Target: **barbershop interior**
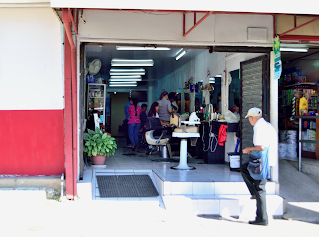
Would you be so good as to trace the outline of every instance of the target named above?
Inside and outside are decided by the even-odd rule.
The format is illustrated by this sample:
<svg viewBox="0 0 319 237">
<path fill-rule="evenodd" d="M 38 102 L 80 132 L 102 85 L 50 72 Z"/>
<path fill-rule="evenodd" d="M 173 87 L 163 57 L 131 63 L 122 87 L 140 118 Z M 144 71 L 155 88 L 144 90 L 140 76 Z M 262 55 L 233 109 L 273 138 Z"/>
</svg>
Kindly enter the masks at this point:
<svg viewBox="0 0 319 237">
<path fill-rule="evenodd" d="M 127 170 L 150 169 L 156 172 L 161 179 L 173 181 L 234 181 L 242 182 L 242 177 L 238 171 L 242 158 L 240 151 L 243 146 L 252 144 L 252 128 L 244 118 L 250 107 L 261 107 L 268 122 L 270 117 L 269 95 L 266 89 L 254 89 L 253 83 L 269 90 L 269 81 L 249 79 L 250 75 L 264 73 L 265 68 L 270 66 L 269 54 L 251 51 L 244 52 L 212 52 L 210 47 L 138 45 L 121 45 L 94 43 L 85 43 L 80 62 L 83 68 L 82 79 L 80 85 L 82 97 L 81 102 L 83 109 L 79 115 L 85 131 L 96 126 L 116 139 L 118 147 L 114 156 L 106 158 L 103 167 L 111 170 L 123 169 Z M 297 94 L 298 88 L 313 107 L 302 111 L 302 115 L 316 115 L 318 90 L 317 84 L 318 72 L 308 63 L 315 61 L 317 49 L 311 47 L 305 52 L 286 51 L 281 53 L 283 73 L 278 82 L 279 150 L 279 158 L 296 160 L 299 153 L 296 134 L 298 134 L 299 124 L 292 117 L 294 109 L 291 100 L 292 94 Z M 132 149 L 125 119 L 124 107 L 129 103 L 129 98 L 137 99 L 137 106 L 146 107 L 145 115 L 148 115 L 153 103 L 160 101 L 162 92 L 169 93 L 171 105 L 177 105 L 171 114 L 168 123 L 163 125 L 161 119 L 147 117 L 146 124 L 139 132 L 137 145 Z M 307 130 L 316 131 L 316 123 L 312 120 L 305 124 L 302 130 L 303 135 L 316 139 L 316 135 L 311 134 Z M 303 146 L 303 152 L 309 152 L 308 157 L 316 157 L 315 148 L 319 145 Z M 85 167 L 94 166 L 90 158 L 83 155 Z M 254 97 L 244 97 L 249 90 L 255 91 Z M 241 77 L 245 76 L 248 78 L 245 84 Z M 245 66 L 249 72 L 244 75 Z M 243 133 L 251 135 L 248 139 Z"/>
</svg>

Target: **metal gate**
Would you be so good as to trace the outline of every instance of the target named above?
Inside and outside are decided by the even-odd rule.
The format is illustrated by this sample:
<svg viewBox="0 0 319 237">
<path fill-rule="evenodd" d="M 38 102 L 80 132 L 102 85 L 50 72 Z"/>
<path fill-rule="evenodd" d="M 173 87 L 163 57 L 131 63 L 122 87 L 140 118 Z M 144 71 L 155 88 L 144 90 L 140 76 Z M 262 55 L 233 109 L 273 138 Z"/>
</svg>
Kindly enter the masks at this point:
<svg viewBox="0 0 319 237">
<path fill-rule="evenodd" d="M 262 109 L 265 120 L 269 122 L 269 98 L 270 94 L 269 87 L 269 54 L 246 61 L 240 63 L 241 95 L 241 106 L 240 110 L 241 118 L 240 122 L 241 134 L 241 152 L 243 148 L 254 146 L 253 145 L 253 128 L 250 123 L 248 119 L 245 119 L 246 114 L 251 107 L 257 107 Z M 241 154 L 241 164 L 248 162 L 250 156 L 246 154 Z"/>
</svg>

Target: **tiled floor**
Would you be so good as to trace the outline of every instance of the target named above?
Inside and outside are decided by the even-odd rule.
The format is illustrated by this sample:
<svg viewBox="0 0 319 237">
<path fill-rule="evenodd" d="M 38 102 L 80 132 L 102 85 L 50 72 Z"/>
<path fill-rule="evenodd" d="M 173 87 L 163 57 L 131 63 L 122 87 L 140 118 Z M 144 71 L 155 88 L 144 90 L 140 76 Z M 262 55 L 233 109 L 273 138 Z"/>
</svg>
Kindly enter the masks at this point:
<svg viewBox="0 0 319 237">
<path fill-rule="evenodd" d="M 241 216 L 247 209 L 251 210 L 249 213 L 255 214 L 255 202 L 251 201 L 249 193 L 240 173 L 235 171 L 230 171 L 228 165 L 214 164 L 203 164 L 203 159 L 188 158 L 188 165 L 197 168 L 194 170 L 183 171 L 170 168 L 177 165 L 179 161 L 170 163 L 152 161 L 161 158 L 160 154 L 146 155 L 143 148 L 133 151 L 123 145 L 123 139 L 117 139 L 118 147 L 114 156 L 106 158 L 105 163 L 106 167 L 100 168 L 89 166 L 85 167 L 83 179 L 78 182 L 78 192 L 80 199 L 87 200 L 100 200 L 111 209 L 120 210 L 130 210 L 134 208 L 140 212 L 140 210 L 156 210 L 159 208 L 180 213 L 192 213 L 201 214 L 228 215 Z M 96 175 L 113 175 L 115 174 L 121 175 L 126 174 L 149 174 L 160 195 L 161 196 L 150 198 L 100 198 L 99 191 L 96 179 Z M 276 186 L 276 182 L 269 182 L 266 187 L 267 191 L 267 205 L 269 215 L 282 215 L 283 211 L 283 200 L 279 196 L 275 195 Z"/>
<path fill-rule="evenodd" d="M 131 172 L 145 170 L 153 170 L 163 181 L 182 182 L 243 182 L 241 174 L 235 171 L 230 171 L 228 165 L 216 164 L 199 164 L 204 162 L 202 159 L 198 159 L 190 158 L 188 162 L 189 166 L 192 166 L 196 168 L 195 170 L 184 171 L 171 169 L 172 166 L 176 166 L 178 163 L 178 159 L 176 163 L 159 162 L 151 161 L 160 158 L 160 154 L 153 154 L 149 156 L 144 153 L 145 149 L 141 148 L 133 152 L 130 148 L 126 148 L 123 144 L 123 139 L 117 139 L 118 147 L 114 156 L 110 157 L 107 157 L 105 163 L 107 172 L 114 172 L 118 171 L 123 172 Z M 86 167 L 86 170 L 90 170 L 92 167 Z"/>
</svg>

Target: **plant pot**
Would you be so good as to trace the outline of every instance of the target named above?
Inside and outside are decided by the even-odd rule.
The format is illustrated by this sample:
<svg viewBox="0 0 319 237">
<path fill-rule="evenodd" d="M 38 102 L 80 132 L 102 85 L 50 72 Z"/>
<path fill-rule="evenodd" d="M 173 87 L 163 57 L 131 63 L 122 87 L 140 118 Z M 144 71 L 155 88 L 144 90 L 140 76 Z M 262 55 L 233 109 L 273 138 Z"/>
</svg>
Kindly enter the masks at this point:
<svg viewBox="0 0 319 237">
<path fill-rule="evenodd" d="M 97 156 L 92 156 L 93 165 L 104 165 L 104 164 L 106 157 L 107 156 L 99 155 L 95 155 Z"/>
</svg>

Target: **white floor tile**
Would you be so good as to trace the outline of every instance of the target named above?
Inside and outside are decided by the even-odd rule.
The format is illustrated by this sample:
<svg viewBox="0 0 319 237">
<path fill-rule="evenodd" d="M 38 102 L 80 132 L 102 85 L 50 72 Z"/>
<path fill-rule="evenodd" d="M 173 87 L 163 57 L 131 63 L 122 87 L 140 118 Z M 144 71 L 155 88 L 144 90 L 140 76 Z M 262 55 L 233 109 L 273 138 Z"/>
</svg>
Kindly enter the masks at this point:
<svg viewBox="0 0 319 237">
<path fill-rule="evenodd" d="M 215 195 L 228 194 L 235 194 L 235 183 L 233 182 L 215 182 Z"/>
<path fill-rule="evenodd" d="M 174 194 L 192 194 L 192 183 L 190 182 L 171 182 L 171 192 L 169 193 Z"/>
<path fill-rule="evenodd" d="M 164 181 L 163 184 L 163 195 L 170 195 L 171 193 L 171 181 Z"/>
<path fill-rule="evenodd" d="M 267 195 L 272 194 L 270 195 L 274 195 L 276 191 L 276 183 L 274 182 L 267 182 L 266 185 L 266 191 Z"/>
<path fill-rule="evenodd" d="M 199 194 L 201 195 L 210 194 L 214 195 L 215 193 L 215 183 L 213 182 L 193 182 L 193 195 Z"/>
<path fill-rule="evenodd" d="M 236 182 L 235 185 L 235 194 L 246 195 L 250 195 L 249 188 L 248 190 L 247 186 L 245 182 Z"/>
<path fill-rule="evenodd" d="M 138 197 L 118 197 L 118 199 L 117 197 L 118 201 L 138 201 L 142 200 Z"/>
</svg>

